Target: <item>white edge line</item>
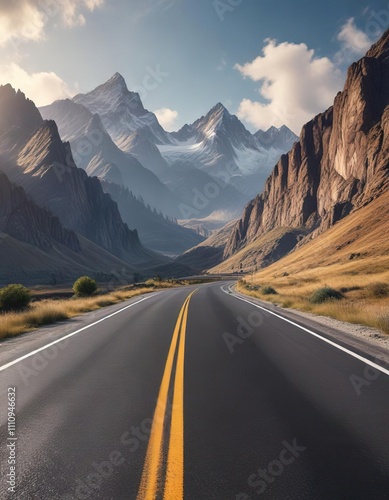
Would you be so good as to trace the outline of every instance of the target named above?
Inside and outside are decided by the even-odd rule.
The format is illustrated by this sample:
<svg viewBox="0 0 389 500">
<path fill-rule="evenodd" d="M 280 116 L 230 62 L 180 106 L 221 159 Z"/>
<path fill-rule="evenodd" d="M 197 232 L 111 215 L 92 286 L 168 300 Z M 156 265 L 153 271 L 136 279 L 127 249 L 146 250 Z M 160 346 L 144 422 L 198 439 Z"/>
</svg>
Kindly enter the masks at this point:
<svg viewBox="0 0 389 500">
<path fill-rule="evenodd" d="M 149 295 L 109 315 L 104 317 L 101 319 L 78 330 L 56 340 L 35 350 L 0 367 L 0 372 L 46 349 L 67 339 L 102 322 L 142 302 L 161 293 L 162 292 L 158 292 Z"/>
<path fill-rule="evenodd" d="M 343 347 L 332 341 L 298 324 L 255 303 L 242 297 L 241 297 L 231 290 L 231 284 L 228 293 L 222 286 L 221 288 L 223 292 L 227 294 L 232 296 L 237 299 L 255 306 L 256 307 L 265 311 L 270 314 L 279 318 L 318 338 L 323 341 L 352 356 L 357 359 L 369 365 L 385 374 L 389 376 L 389 370 L 386 369 L 364 357 L 348 349 Z"/>
</svg>

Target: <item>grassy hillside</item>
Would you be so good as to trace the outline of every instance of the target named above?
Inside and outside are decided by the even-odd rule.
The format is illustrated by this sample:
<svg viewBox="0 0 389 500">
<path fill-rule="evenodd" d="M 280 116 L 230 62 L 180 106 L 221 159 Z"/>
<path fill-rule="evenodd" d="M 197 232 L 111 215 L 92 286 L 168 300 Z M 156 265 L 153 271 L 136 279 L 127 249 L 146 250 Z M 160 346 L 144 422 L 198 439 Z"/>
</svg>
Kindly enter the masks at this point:
<svg viewBox="0 0 389 500">
<path fill-rule="evenodd" d="M 389 284 L 389 193 L 385 193 L 371 203 L 347 217 L 325 233 L 273 264 L 257 273 L 248 280 L 250 286 L 272 286 L 277 291 L 277 295 L 268 295 L 266 299 L 283 305 L 333 317 L 342 320 L 377 327 L 389 333 L 389 291 L 385 291 Z M 320 304 L 312 304 L 309 300 L 313 292 L 324 286 L 329 286 L 343 293 L 344 299 L 337 301 L 331 301 Z M 248 293 L 264 298 L 261 288 Z"/>
</svg>

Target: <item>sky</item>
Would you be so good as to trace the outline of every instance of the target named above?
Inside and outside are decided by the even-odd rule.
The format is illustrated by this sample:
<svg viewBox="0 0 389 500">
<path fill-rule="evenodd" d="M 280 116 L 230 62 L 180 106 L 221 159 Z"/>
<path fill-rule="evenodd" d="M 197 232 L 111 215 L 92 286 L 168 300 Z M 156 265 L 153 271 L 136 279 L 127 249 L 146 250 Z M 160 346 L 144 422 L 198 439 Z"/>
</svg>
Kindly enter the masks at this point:
<svg viewBox="0 0 389 500">
<path fill-rule="evenodd" d="M 389 0 L 328 0 L 324 3 L 307 0 L 119 0 L 0 0 L 0 84 L 10 83 L 21 90 L 39 106 L 89 91 L 107 80 L 117 71 L 123 75 L 130 90 L 138 91 L 146 108 L 156 113 L 166 130 L 175 130 L 207 113 L 216 103 L 221 102 L 252 131 L 285 124 L 298 134 L 303 124 L 331 105 L 336 94 L 343 87 L 349 65 L 360 58 L 389 26 Z"/>
</svg>

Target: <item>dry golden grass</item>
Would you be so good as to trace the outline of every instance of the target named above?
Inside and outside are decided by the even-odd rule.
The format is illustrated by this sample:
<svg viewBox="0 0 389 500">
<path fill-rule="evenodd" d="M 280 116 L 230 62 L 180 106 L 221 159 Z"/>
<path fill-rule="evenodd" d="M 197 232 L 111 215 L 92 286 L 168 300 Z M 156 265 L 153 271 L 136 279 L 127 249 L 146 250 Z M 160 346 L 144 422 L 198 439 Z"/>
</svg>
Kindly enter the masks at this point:
<svg viewBox="0 0 389 500">
<path fill-rule="evenodd" d="M 278 287 L 273 280 L 271 285 L 276 287 L 277 295 L 263 295 L 260 290 L 253 290 L 247 289 L 247 285 L 238 282 L 237 290 L 244 294 L 258 298 L 265 301 L 280 305 L 286 308 L 291 308 L 323 316 L 327 316 L 341 321 L 373 327 L 389 334 L 389 298 L 377 299 L 366 296 L 363 288 L 358 291 L 344 292 L 345 298 L 339 301 L 330 301 L 319 304 L 313 304 L 309 301 L 310 293 L 307 293 L 307 288 L 302 285 L 302 293 L 298 285 L 291 288 L 282 287 Z"/>
<path fill-rule="evenodd" d="M 88 298 L 84 298 L 74 297 L 70 299 L 56 300 L 44 300 L 32 303 L 30 307 L 24 311 L 16 313 L 0 313 L 0 339 L 11 337 L 33 330 L 42 326 L 51 324 L 77 316 L 83 313 L 89 312 L 118 303 L 139 295 L 152 292 L 159 289 L 174 288 L 181 286 L 191 284 L 187 281 L 158 281 L 150 278 L 142 287 L 138 288 L 125 287 L 106 294 L 99 295 Z M 64 291 L 68 291 L 67 287 Z"/>
<path fill-rule="evenodd" d="M 262 299 L 288 307 L 332 317 L 339 320 L 375 327 L 389 334 L 389 297 L 384 293 L 385 285 L 389 286 L 389 193 L 386 193 L 367 206 L 352 214 L 317 238 L 268 267 L 255 274 L 253 278 L 246 277 L 248 284 L 274 287 L 279 294 L 275 296 L 264 296 L 258 291 L 244 291 Z M 309 297 L 314 291 L 326 285 L 344 293 L 345 299 L 316 305 L 309 303 Z"/>
<path fill-rule="evenodd" d="M 7 313 L 0 315 L 0 338 L 5 338 L 15 336 L 32 330 L 45 325 L 51 324 L 71 318 L 86 312 L 92 311 L 121 302 L 128 299 L 141 294 L 153 292 L 157 287 L 149 288 L 140 288 L 133 290 L 120 290 L 107 294 L 89 298 L 76 298 L 65 300 L 47 300 L 33 303 L 28 310 L 18 313 Z M 162 287 L 166 283 L 160 283 Z"/>
</svg>

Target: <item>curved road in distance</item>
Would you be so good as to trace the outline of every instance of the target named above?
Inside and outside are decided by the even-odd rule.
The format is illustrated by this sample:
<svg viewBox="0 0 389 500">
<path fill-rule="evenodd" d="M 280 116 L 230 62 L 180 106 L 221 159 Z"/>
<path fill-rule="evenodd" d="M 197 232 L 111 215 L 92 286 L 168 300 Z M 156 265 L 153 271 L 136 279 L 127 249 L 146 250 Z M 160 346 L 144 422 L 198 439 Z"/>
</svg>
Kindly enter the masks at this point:
<svg viewBox="0 0 389 500">
<path fill-rule="evenodd" d="M 1 474 L 0 495 L 1 499 L 36 500 L 56 499 L 131 500 L 161 499 L 216 500 L 286 499 L 327 500 L 387 499 L 389 490 L 389 371 L 367 355 L 327 339 L 318 326 L 314 330 L 286 320 L 232 293 L 228 283 L 214 283 L 201 286 L 173 289 L 134 299 L 125 304 L 104 310 L 100 319 L 46 348 L 44 334 L 29 334 L 37 339 L 24 348 L 26 336 L 14 339 L 5 359 L 1 357 L 0 376 Z M 16 494 L 7 490 L 8 461 L 10 450 L 5 443 L 17 443 Z M 7 427 L 7 387 L 16 388 L 16 442 Z"/>
</svg>

